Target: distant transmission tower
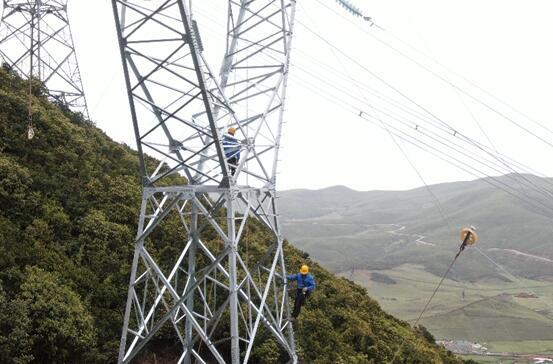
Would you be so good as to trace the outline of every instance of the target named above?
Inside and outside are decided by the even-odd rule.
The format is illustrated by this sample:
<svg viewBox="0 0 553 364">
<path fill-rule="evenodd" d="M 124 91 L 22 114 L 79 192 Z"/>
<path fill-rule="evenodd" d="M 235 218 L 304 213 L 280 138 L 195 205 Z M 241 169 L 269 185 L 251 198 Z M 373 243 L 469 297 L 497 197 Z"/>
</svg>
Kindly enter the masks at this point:
<svg viewBox="0 0 553 364">
<path fill-rule="evenodd" d="M 0 53 L 1 61 L 24 76 L 32 76 L 38 78 L 46 84 L 51 98 L 65 105 L 75 112 L 80 112 L 88 119 L 88 112 L 67 14 L 67 0 L 4 0 L 3 14 L 0 25 Z"/>
<path fill-rule="evenodd" d="M 143 195 L 118 362 L 130 362 L 162 331 L 172 330 L 182 349 L 178 363 L 247 363 L 254 353 L 255 345 L 270 336 L 280 348 L 282 361 L 297 363 L 286 288 L 283 243 L 275 200 L 276 168 L 280 143 L 295 5 L 295 0 L 233 0 L 228 2 L 227 45 L 219 75 L 214 74 L 203 57 L 199 26 L 191 17 L 190 2 L 185 0 L 112 0 L 143 181 Z M 272 234 L 262 252 L 257 245 L 256 259 L 247 253 L 246 223 L 253 217 L 263 223 Z M 229 127 L 235 127 L 241 153 L 239 162 L 233 165 L 226 158 L 223 136 Z M 177 236 L 183 240 L 176 246 L 164 240 L 169 235 L 172 242 Z"/>
</svg>

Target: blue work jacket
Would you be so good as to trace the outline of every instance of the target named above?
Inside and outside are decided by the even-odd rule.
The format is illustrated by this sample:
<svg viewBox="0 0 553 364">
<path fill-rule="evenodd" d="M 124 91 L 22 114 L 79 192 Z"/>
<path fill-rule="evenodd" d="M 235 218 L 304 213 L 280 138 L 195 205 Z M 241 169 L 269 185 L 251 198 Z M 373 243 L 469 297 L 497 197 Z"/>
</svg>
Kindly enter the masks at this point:
<svg viewBox="0 0 553 364">
<path fill-rule="evenodd" d="M 227 159 L 234 157 L 240 158 L 240 147 L 241 145 L 239 141 L 235 137 L 230 134 L 224 134 L 223 139 L 223 147 L 225 155 Z"/>
<path fill-rule="evenodd" d="M 302 289 L 306 287 L 308 292 L 312 292 L 316 287 L 315 281 L 313 276 L 309 273 L 306 275 L 302 275 L 301 273 L 297 273 L 297 274 L 288 275 L 286 280 L 293 281 L 298 281 L 297 285 L 298 289 Z"/>
</svg>

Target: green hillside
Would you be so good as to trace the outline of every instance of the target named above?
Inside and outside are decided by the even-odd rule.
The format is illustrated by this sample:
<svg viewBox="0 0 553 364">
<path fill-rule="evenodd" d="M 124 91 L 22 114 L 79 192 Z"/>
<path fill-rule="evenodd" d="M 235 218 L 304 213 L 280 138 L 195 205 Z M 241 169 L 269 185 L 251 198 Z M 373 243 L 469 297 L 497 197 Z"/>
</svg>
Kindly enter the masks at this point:
<svg viewBox="0 0 553 364">
<path fill-rule="evenodd" d="M 23 81 L 4 69 L 0 69 L 0 252 L 0 363 L 106 363 L 115 362 L 119 339 L 141 192 L 138 173 L 138 158 L 130 148 L 113 142 L 100 130 L 78 116 L 63 110 L 47 101 L 37 83 L 33 99 L 36 136 L 31 142 L 25 138 L 27 98 Z M 288 268 L 293 269 L 306 260 L 311 265 L 319 285 L 296 326 L 296 337 L 300 355 L 306 363 L 388 363 L 403 342 L 403 350 L 395 363 L 458 363 L 462 362 L 410 328 L 408 324 L 382 311 L 377 302 L 368 297 L 366 290 L 345 279 L 338 278 L 317 264 L 305 258 L 302 252 L 287 244 L 286 249 Z M 172 361 L 177 342 L 169 330 L 159 334 L 155 343 L 137 362 Z M 270 240 L 260 224 L 253 222 L 248 227 L 249 254 L 252 260 L 262 253 Z M 179 239 L 179 231 L 164 228 L 155 235 L 166 245 L 152 246 L 151 251 L 160 260 L 171 257 L 172 247 Z M 268 336 L 257 343 L 252 363 L 279 363 L 279 353 Z"/>
<path fill-rule="evenodd" d="M 285 235 L 327 267 L 367 288 L 369 292 L 388 312 L 412 323 L 426 304 L 459 245 L 458 231 L 464 226 L 476 225 L 480 239 L 476 248 L 465 249 L 429 307 L 422 322 L 437 338 L 485 342 L 490 350 L 524 353 L 550 353 L 553 346 L 552 330 L 553 296 L 553 250 L 550 215 L 490 185 L 483 180 L 428 186 L 438 198 L 448 221 L 444 219 L 425 187 L 407 191 L 355 191 L 339 186 L 316 191 L 296 190 L 282 192 L 280 209 L 283 215 Z M 520 189 L 520 179 L 527 179 L 541 188 L 551 189 L 551 180 L 532 176 L 513 176 L 499 176 L 498 181 L 512 185 L 529 196 L 537 197 L 532 189 Z M 518 298 L 520 293 L 532 293 L 537 298 Z M 299 206 L 304 206 L 308 213 L 302 211 Z M 545 204 L 550 201 L 540 197 Z"/>
<path fill-rule="evenodd" d="M 337 272 L 353 268 L 386 269 L 409 263 L 422 265 L 430 272 L 439 275 L 445 270 L 453 253 L 459 245 L 458 233 L 461 228 L 470 225 L 477 226 L 480 237 L 479 248 L 513 274 L 529 278 L 542 278 L 552 275 L 553 253 L 551 222 L 553 215 L 490 185 L 484 179 L 467 182 L 445 183 L 429 187 L 439 200 L 447 220 L 436 206 L 432 197 L 424 187 L 408 191 L 353 191 L 341 186 L 318 190 L 294 190 L 281 192 L 280 208 L 283 218 L 285 234 L 320 262 Z M 455 279 L 472 280 L 487 278 L 503 278 L 503 273 L 492 267 L 483 255 L 466 252 L 470 257 L 459 262 L 452 274 Z M 522 179 L 531 181 L 536 186 L 549 190 L 553 187 L 552 180 L 528 175 L 523 176 L 511 175 L 496 178 L 503 183 L 512 186 L 522 193 L 552 206 L 551 201 L 537 195 L 535 191 L 518 184 Z M 429 244 L 416 242 L 422 235 Z M 395 235 L 391 230 L 398 230 Z"/>
</svg>

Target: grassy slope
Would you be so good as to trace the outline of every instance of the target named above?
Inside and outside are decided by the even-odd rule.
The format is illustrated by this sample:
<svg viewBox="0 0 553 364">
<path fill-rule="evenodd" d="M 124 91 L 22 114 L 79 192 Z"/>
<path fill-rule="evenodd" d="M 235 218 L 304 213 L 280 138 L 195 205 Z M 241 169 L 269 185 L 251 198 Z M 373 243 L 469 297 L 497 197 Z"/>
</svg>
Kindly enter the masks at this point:
<svg viewBox="0 0 553 364">
<path fill-rule="evenodd" d="M 540 353 L 553 345 L 549 332 L 553 293 L 550 280 L 542 280 L 552 275 L 552 264 L 491 248 L 513 249 L 549 258 L 553 257 L 550 218 L 542 216 L 541 212 L 503 192 L 493 188 L 481 180 L 434 185 L 430 187 L 437 196 L 452 225 L 451 229 L 446 225 L 425 188 L 399 192 L 383 191 L 357 192 L 340 187 L 316 191 L 297 190 L 284 192 L 281 201 L 285 233 L 320 262 L 349 278 L 354 268 L 353 279 L 367 288 L 386 310 L 403 319 L 411 319 L 417 316 L 450 262 L 459 243 L 456 230 L 472 223 L 479 228 L 479 248 L 518 278 L 509 277 L 475 249 L 467 249 L 457 262 L 449 276 L 430 308 L 428 315 L 442 315 L 439 319 L 423 321 L 438 338 L 453 337 L 469 340 L 483 339 L 493 348 L 495 343 L 502 348 L 509 347 L 516 352 L 528 352 L 534 348 Z M 500 321 L 484 320 L 477 316 L 454 315 L 450 321 L 446 313 L 470 303 L 503 293 L 517 293 L 527 291 L 526 286 L 537 293 L 540 299 L 514 298 L 514 303 L 529 314 L 535 310 L 539 311 L 526 326 L 522 323 L 514 306 L 494 304 L 494 313 L 504 316 Z M 398 281 L 394 286 L 371 280 L 370 270 L 376 270 Z M 389 233 L 395 227 L 370 225 L 392 223 L 407 226 L 400 232 L 408 235 L 396 235 Z M 415 244 L 416 237 L 408 234 L 425 235 L 425 241 L 433 242 L 435 246 Z M 534 183 L 551 188 L 549 180 L 528 176 Z M 310 211 L 309 216 L 297 209 L 299 205 Z M 502 177 L 503 182 L 512 183 L 508 177 Z M 463 288 L 466 294 L 465 301 L 461 299 Z M 499 337 L 498 332 L 506 337 Z"/>
<path fill-rule="evenodd" d="M 449 257 L 458 244 L 457 232 L 461 227 L 472 224 L 478 227 L 481 235 L 480 247 L 511 272 L 528 277 L 540 277 L 551 273 L 551 263 L 535 261 L 500 250 L 486 250 L 491 248 L 512 249 L 549 258 L 553 258 L 553 244 L 551 244 L 550 213 L 543 217 L 543 212 L 489 185 L 482 180 L 468 182 L 458 182 L 431 186 L 449 220 L 451 228 L 446 224 L 425 188 L 402 192 L 385 191 L 356 192 L 339 186 L 318 191 L 296 190 L 283 192 L 281 203 L 285 233 L 322 263 L 335 270 L 344 270 L 352 266 L 373 268 L 389 268 L 406 263 L 415 263 L 424 265 L 426 269 L 436 274 L 443 272 L 449 262 Z M 427 240 L 436 244 L 434 248 L 413 245 L 413 238 L 393 236 L 382 231 L 361 231 L 364 225 L 394 223 L 406 226 L 404 233 L 425 235 Z M 458 268 L 454 273 L 457 279 L 472 280 L 496 275 L 484 257 L 474 256 L 472 265 Z M 551 189 L 551 181 L 525 175 L 536 184 Z M 335 254 L 338 245 L 345 245 L 344 254 Z M 517 185 L 509 177 L 500 177 L 502 182 Z M 535 193 L 526 189 L 522 191 L 535 198 Z M 325 235 L 325 229 L 335 231 Z M 307 212 L 300 211 L 302 205 Z"/>
<path fill-rule="evenodd" d="M 513 282 L 492 280 L 473 282 L 462 282 L 446 279 L 427 311 L 423 323 L 438 339 L 452 338 L 483 341 L 490 350 L 498 352 L 507 351 L 525 353 L 549 353 L 553 345 L 551 336 L 553 291 L 553 283 L 523 279 Z M 425 271 L 419 266 L 405 265 L 391 270 L 377 271 L 355 270 L 352 278 L 367 288 L 371 295 L 377 299 L 386 310 L 399 317 L 411 321 L 416 318 L 437 284 L 440 278 Z M 370 275 L 375 272 L 389 278 L 396 283 L 383 283 L 381 278 L 376 280 Z M 515 296 L 522 292 L 538 294 L 539 298 L 520 298 Z M 478 314 L 478 310 L 483 310 L 484 316 Z M 342 273 L 350 278 L 351 272 Z M 500 297 L 504 293 L 510 297 Z"/>
<path fill-rule="evenodd" d="M 433 332 L 439 336 L 455 331 L 455 335 L 449 337 L 456 339 L 470 337 L 475 341 L 521 341 L 539 338 L 543 340 L 553 340 L 553 321 L 513 301 L 512 297 L 501 295 L 470 303 L 460 308 L 439 315 L 423 318 L 423 324 L 433 327 Z"/>
<path fill-rule="evenodd" d="M 133 151 L 112 141 L 100 130 L 69 113 L 65 113 L 38 95 L 33 99 L 37 135 L 31 142 L 25 139 L 26 104 L 25 85 L 22 80 L 0 69 L 0 235 L 0 300 L 8 309 L 0 313 L 0 362 L 110 362 L 114 360 L 118 343 L 129 272 L 129 265 L 140 197 L 137 157 Z M 457 363 L 461 361 L 418 335 L 405 323 L 383 312 L 377 302 L 368 297 L 365 290 L 349 281 L 336 277 L 316 263 L 311 264 L 320 286 L 307 306 L 297 326 L 296 333 L 300 354 L 307 362 L 326 363 L 380 363 L 388 361 L 404 341 L 403 350 L 397 361 L 408 363 Z M 163 257 L 171 255 L 171 242 L 179 239 L 177 231 L 161 231 L 157 234 L 167 245 L 154 248 L 152 253 Z M 262 251 L 270 237 L 254 222 L 249 246 L 252 251 Z M 301 251 L 287 245 L 286 252 L 289 267 L 296 267 L 305 260 Z M 253 361 L 269 363 L 277 359 L 263 350 L 271 347 L 270 341 L 262 341 Z M 155 351 L 164 351 L 174 345 L 170 336 L 160 335 Z M 61 297 L 54 300 L 48 298 L 53 294 L 36 286 L 47 281 Z M 42 301 L 40 309 L 60 313 L 46 319 L 34 302 Z M 86 322 L 71 321 L 76 306 Z M 72 307 L 66 307 L 66 302 L 76 302 Z"/>
</svg>

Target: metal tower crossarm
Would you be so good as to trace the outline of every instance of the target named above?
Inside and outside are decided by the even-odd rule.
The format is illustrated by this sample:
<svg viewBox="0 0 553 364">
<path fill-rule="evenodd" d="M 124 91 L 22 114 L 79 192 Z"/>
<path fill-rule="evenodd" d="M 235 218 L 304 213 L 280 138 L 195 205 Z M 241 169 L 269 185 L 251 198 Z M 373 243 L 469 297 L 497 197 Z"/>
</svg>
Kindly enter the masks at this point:
<svg viewBox="0 0 553 364">
<path fill-rule="evenodd" d="M 3 14 L 0 24 L 0 56 L 3 62 L 22 75 L 36 77 L 45 83 L 48 89 L 49 95 L 52 99 L 85 116 L 89 116 L 73 42 L 69 21 L 67 15 L 67 0 L 4 0 Z"/>
<path fill-rule="evenodd" d="M 280 348 L 282 357 L 291 362 L 297 362 L 286 289 L 284 282 L 286 272 L 276 204 L 275 177 L 282 122 L 294 5 L 292 1 L 229 2 L 229 23 L 234 24 L 227 36 L 235 38 L 226 49 L 220 80 L 216 78 L 203 57 L 199 31 L 185 0 L 112 0 L 144 189 L 118 362 L 131 362 L 164 327 L 171 327 L 182 349 L 178 362 L 246 363 L 251 359 L 256 340 L 268 333 Z M 264 252 L 253 257 L 248 252 L 247 221 L 254 216 L 272 233 L 268 241 L 260 242 Z M 229 126 L 237 127 L 242 153 L 239 164 L 232 166 L 225 155 L 223 135 Z M 167 234 L 182 237 L 182 244 L 167 244 Z M 245 74 L 241 64 L 250 67 Z M 235 11 L 243 14 L 235 19 Z"/>
</svg>

